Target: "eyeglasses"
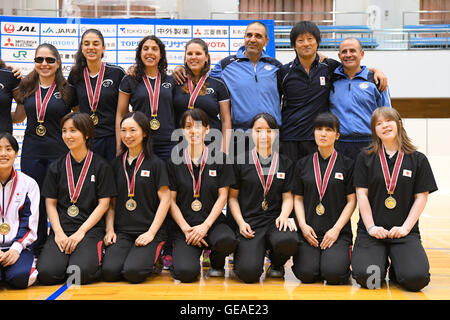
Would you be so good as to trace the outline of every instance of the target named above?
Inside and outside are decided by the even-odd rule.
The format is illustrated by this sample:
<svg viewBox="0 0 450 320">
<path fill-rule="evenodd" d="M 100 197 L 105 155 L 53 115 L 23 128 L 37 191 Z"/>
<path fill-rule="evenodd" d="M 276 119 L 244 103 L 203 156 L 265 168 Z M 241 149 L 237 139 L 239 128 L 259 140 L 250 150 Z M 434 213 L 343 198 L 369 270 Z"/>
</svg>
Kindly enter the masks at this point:
<svg viewBox="0 0 450 320">
<path fill-rule="evenodd" d="M 52 57 L 35 57 L 34 60 L 35 63 L 43 63 L 44 59 L 48 64 L 52 64 L 56 62 L 56 58 Z"/>
</svg>

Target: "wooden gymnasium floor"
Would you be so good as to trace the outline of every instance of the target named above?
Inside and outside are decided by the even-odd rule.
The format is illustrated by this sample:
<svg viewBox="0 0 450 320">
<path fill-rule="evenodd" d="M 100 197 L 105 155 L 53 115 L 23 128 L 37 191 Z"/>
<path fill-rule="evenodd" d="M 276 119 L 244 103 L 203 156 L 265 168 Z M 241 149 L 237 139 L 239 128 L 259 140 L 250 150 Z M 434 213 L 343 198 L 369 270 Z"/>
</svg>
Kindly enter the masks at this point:
<svg viewBox="0 0 450 320">
<path fill-rule="evenodd" d="M 423 243 L 430 262 L 431 283 L 419 293 L 407 292 L 395 285 L 384 285 L 378 290 L 369 290 L 360 288 L 354 283 L 343 286 L 329 286 L 322 283 L 312 284 L 302 284 L 295 277 L 290 269 L 291 261 L 286 264 L 285 280 L 275 279 L 265 279 L 264 273 L 258 284 L 245 284 L 236 279 L 227 261 L 225 278 L 207 278 L 207 268 L 203 268 L 201 279 L 195 283 L 183 284 L 171 278 L 169 271 L 165 270 L 158 276 L 149 278 L 142 284 L 134 285 L 124 282 L 110 283 L 102 282 L 83 286 L 79 288 L 71 287 L 35 285 L 25 290 L 12 290 L 0 285 L 0 300 L 44 300 L 48 299 L 67 300 L 446 300 L 450 299 L 450 217 L 448 213 L 450 208 L 450 172 L 444 169 L 450 158 L 434 158 L 430 160 L 440 190 L 430 195 L 427 206 L 421 218 L 420 226 Z M 354 228 L 358 217 L 354 214 L 352 224 Z"/>
</svg>

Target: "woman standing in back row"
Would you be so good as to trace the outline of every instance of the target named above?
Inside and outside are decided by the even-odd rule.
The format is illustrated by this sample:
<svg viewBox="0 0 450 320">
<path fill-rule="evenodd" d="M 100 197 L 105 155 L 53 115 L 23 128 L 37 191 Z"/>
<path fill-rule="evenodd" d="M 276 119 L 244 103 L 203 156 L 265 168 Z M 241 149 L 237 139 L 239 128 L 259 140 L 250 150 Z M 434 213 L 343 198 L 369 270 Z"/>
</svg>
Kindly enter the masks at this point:
<svg viewBox="0 0 450 320">
<path fill-rule="evenodd" d="M 110 161 L 114 159 L 116 155 L 116 146 L 115 123 L 120 83 L 125 74 L 122 68 L 102 61 L 105 51 L 105 42 L 102 33 L 96 29 L 88 29 L 83 33 L 78 50 L 75 56 L 75 63 L 68 77 L 68 82 L 74 86 L 76 90 L 76 97 L 81 112 L 90 115 L 95 127 L 95 135 L 93 143 L 93 151 L 107 160 Z"/>
<path fill-rule="evenodd" d="M 38 46 L 35 51 L 34 68 L 21 82 L 19 88 L 18 104 L 14 115 L 13 122 L 21 122 L 27 119 L 27 126 L 25 131 L 21 155 L 21 171 L 35 179 L 42 191 L 44 179 L 50 165 L 54 160 L 67 153 L 68 150 L 62 139 L 60 124 L 61 119 L 67 114 L 76 109 L 75 95 L 74 88 L 67 82 L 62 73 L 60 53 L 53 45 L 44 43 Z M 38 234 L 38 238 L 34 244 L 37 257 L 47 237 L 47 216 L 45 204 L 45 199 L 41 196 Z"/>
</svg>

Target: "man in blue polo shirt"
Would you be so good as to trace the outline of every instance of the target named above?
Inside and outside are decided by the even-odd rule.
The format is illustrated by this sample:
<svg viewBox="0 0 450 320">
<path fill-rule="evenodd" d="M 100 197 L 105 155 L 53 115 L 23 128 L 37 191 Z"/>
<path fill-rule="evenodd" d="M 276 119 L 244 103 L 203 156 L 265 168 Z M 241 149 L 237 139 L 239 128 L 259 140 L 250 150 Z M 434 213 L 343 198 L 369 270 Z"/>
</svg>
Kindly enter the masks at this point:
<svg viewBox="0 0 450 320">
<path fill-rule="evenodd" d="M 371 131 L 370 122 L 373 111 L 378 107 L 383 106 L 391 106 L 390 97 L 388 88 L 381 93 L 374 81 L 373 73 L 365 66 L 361 66 L 360 63 L 364 56 L 364 51 L 359 40 L 353 37 L 348 37 L 341 42 L 338 56 L 342 63 L 340 67 L 336 68 L 333 75 L 333 82 L 330 94 L 330 111 L 334 113 L 341 122 L 340 137 L 337 144 L 336 149 L 348 157 L 355 159 L 361 150 L 370 144 L 371 140 Z"/>
</svg>

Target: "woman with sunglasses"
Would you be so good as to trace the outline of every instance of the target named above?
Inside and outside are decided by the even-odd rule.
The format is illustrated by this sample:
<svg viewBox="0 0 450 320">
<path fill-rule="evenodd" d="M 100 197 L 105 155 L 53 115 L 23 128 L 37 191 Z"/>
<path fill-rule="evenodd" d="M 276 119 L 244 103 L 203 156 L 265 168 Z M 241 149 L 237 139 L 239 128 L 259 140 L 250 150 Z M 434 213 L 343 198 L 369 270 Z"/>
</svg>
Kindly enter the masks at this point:
<svg viewBox="0 0 450 320">
<path fill-rule="evenodd" d="M 2 239 L 0 247 L 0 280 L 4 280 L 10 285 L 15 288 L 22 289 L 26 288 L 34 283 L 37 276 L 37 272 L 35 268 L 34 255 L 31 246 L 37 237 L 37 230 L 39 215 L 39 188 L 36 182 L 24 173 L 14 169 L 14 163 L 19 151 L 19 146 L 17 141 L 10 133 L 4 132 L 0 132 L 0 211 L 1 215 L 0 226 L 0 239 Z"/>
<path fill-rule="evenodd" d="M 67 275 L 66 271 L 68 266 L 74 266 L 80 274 L 81 284 L 85 284 L 98 280 L 101 275 L 102 245 L 105 229 L 105 224 L 103 216 L 109 207 L 110 198 L 117 196 L 112 170 L 107 161 L 92 152 L 92 142 L 94 134 L 94 126 L 90 117 L 86 114 L 77 112 L 66 114 L 61 121 L 62 138 L 70 151 L 54 161 L 49 168 L 41 194 L 44 196 L 51 227 L 51 232 L 45 244 L 37 265 L 39 282 L 45 285 L 53 285 L 63 282 Z"/>
<path fill-rule="evenodd" d="M 299 240 L 295 228 L 288 219 L 293 209 L 293 201 L 292 188 L 294 167 L 292 161 L 277 152 L 278 140 L 278 126 L 274 117 L 266 113 L 260 113 L 255 116 L 251 123 L 253 147 L 245 155 L 245 163 L 235 163 L 234 167 L 236 182 L 230 188 L 228 204 L 232 215 L 238 226 L 238 237 L 239 243 L 234 256 L 234 271 L 238 278 L 247 283 L 258 282 L 264 270 L 265 251 L 269 249 L 271 264 L 267 272 L 267 277 L 284 278 L 284 265 L 296 251 Z"/>
<path fill-rule="evenodd" d="M 67 148 L 61 137 L 60 121 L 66 114 L 71 112 L 76 103 L 73 87 L 67 82 L 62 73 L 60 55 L 58 51 L 53 45 L 44 43 L 38 46 L 35 52 L 35 68 L 21 82 L 19 88 L 18 104 L 14 117 L 14 122 L 21 122 L 27 119 L 27 124 L 22 147 L 21 160 L 21 171 L 35 179 L 41 189 L 49 166 L 57 158 L 67 153 Z M 47 236 L 47 217 L 44 198 L 41 198 L 38 238 L 34 245 L 38 256 Z"/>
<path fill-rule="evenodd" d="M 179 148 L 178 159 L 173 158 L 168 163 L 171 194 L 171 215 L 176 224 L 173 231 L 173 265 L 172 274 L 174 278 L 183 282 L 194 282 L 199 276 L 201 271 L 199 260 L 203 250 L 211 250 L 210 256 L 211 266 L 209 270 L 209 277 L 222 277 L 226 274 L 224 268 L 226 256 L 235 251 L 237 243 L 236 237 L 231 228 L 226 224 L 222 210 L 226 204 L 229 186 L 234 183 L 234 178 L 232 166 L 225 163 L 225 156 L 217 149 L 209 148 L 205 145 L 205 137 L 209 129 L 208 115 L 202 110 L 197 108 L 185 111 L 180 120 L 186 147 Z"/>
<path fill-rule="evenodd" d="M 153 138 L 152 152 L 156 154 L 160 159 L 166 160 L 170 158 L 171 151 L 175 143 L 171 141 L 172 132 L 175 128 L 175 122 L 173 106 L 173 91 L 175 83 L 171 75 L 167 75 L 167 62 L 165 46 L 161 40 L 153 35 L 144 37 L 139 43 L 136 49 L 135 64 L 133 68 L 133 75 L 128 75 L 124 77 L 120 85 L 118 105 L 116 120 L 116 137 L 117 145 L 120 146 L 120 124 L 123 117 L 128 111 L 129 105 L 131 105 L 133 111 L 141 111 L 148 117 Z"/>
<path fill-rule="evenodd" d="M 76 95 L 80 110 L 80 112 L 89 114 L 95 126 L 95 135 L 93 143 L 93 148 L 94 152 L 109 161 L 114 159 L 116 155 L 116 146 L 115 123 L 120 83 L 125 74 L 124 70 L 120 67 L 102 61 L 106 49 L 104 37 L 100 31 L 96 29 L 88 29 L 82 35 L 78 50 L 75 56 L 75 63 L 68 77 L 68 82 L 74 86 L 76 90 Z"/>
<path fill-rule="evenodd" d="M 210 77 L 209 73 L 211 65 L 211 60 L 206 42 L 200 38 L 195 38 L 187 42 L 185 49 L 185 68 L 187 75 L 187 79 L 185 83 L 181 85 L 177 85 L 174 92 L 174 105 L 176 124 L 179 124 L 181 116 L 187 109 L 198 108 L 202 109 L 208 116 L 211 129 L 219 130 L 222 134 L 222 138 L 218 142 L 218 146 L 222 145 L 222 150 L 227 153 L 229 141 L 231 136 L 231 122 L 230 95 L 225 84 L 221 79 Z M 207 143 L 212 139 L 208 135 L 206 138 Z"/>
<path fill-rule="evenodd" d="M 400 115 L 394 108 L 380 107 L 373 112 L 371 119 L 372 144 L 358 155 L 354 171 L 354 182 L 360 214 L 356 238 L 352 255 L 352 276 L 362 287 L 372 289 L 380 288 L 389 269 L 389 280 L 396 282 L 403 288 L 409 291 L 418 291 L 425 287 L 430 282 L 429 264 L 427 256 L 421 242 L 419 227 L 419 218 L 425 208 L 429 194 L 437 190 L 437 186 L 427 157 L 415 148 L 405 130 Z"/>
</svg>

